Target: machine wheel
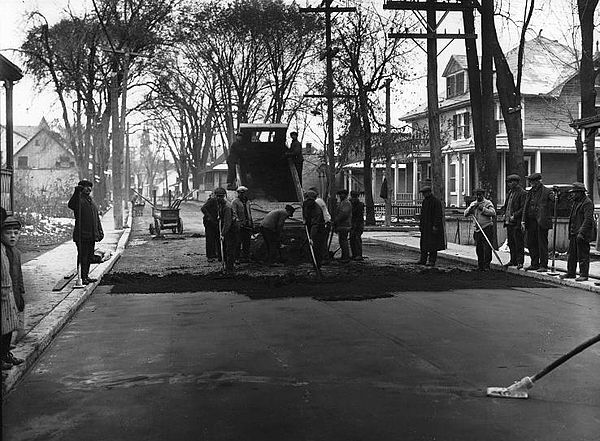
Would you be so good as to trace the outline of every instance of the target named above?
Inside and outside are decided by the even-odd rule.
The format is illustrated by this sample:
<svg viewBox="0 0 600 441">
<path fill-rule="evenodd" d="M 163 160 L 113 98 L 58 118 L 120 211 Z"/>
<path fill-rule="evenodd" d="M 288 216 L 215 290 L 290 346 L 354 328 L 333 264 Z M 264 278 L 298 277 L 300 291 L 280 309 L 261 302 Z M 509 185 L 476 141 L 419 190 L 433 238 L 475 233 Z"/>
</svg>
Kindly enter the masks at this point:
<svg viewBox="0 0 600 441">
<path fill-rule="evenodd" d="M 183 234 L 184 229 L 183 228 L 183 222 L 181 218 L 179 218 L 178 221 L 176 229 L 178 234 Z"/>
<path fill-rule="evenodd" d="M 161 227 L 159 222 L 156 218 L 155 221 L 154 228 L 157 236 L 159 236 L 161 231 Z"/>
<path fill-rule="evenodd" d="M 152 235 L 156 234 L 155 233 L 154 225 L 152 224 L 150 224 L 149 227 L 149 233 Z"/>
</svg>

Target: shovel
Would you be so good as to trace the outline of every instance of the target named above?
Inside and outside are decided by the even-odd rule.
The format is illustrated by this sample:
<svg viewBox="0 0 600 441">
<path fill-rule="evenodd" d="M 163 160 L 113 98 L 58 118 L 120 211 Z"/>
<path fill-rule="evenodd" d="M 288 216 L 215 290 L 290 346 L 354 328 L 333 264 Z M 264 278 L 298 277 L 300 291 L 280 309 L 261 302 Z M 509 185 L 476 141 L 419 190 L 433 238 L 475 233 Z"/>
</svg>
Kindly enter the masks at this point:
<svg viewBox="0 0 600 441">
<path fill-rule="evenodd" d="M 481 226 L 474 215 L 471 215 L 471 216 L 482 234 L 486 240 L 500 264 L 503 268 L 505 270 L 503 263 L 500 257 L 495 249 L 492 245 L 489 239 Z"/>
<path fill-rule="evenodd" d="M 219 235 L 220 243 L 221 258 L 222 270 L 224 273 L 226 270 L 226 266 L 224 248 L 224 239 L 222 229 L 222 220 L 220 216 L 218 218 Z"/>
<path fill-rule="evenodd" d="M 558 190 L 555 190 L 554 204 L 553 235 L 553 246 L 552 251 L 553 249 L 552 260 L 552 266 L 551 271 L 546 274 L 553 276 L 560 275 L 556 271 L 556 265 L 555 267 L 556 257 L 556 250 L 557 228 L 557 207 L 559 196 Z"/>
<path fill-rule="evenodd" d="M 321 271 L 317 263 L 317 262 L 313 247 L 313 242 L 310 236 L 310 234 L 307 225 L 304 225 L 309 247 L 311 254 L 312 260 L 318 277 L 321 278 Z"/>
<path fill-rule="evenodd" d="M 525 377 L 508 387 L 488 387 L 486 394 L 489 397 L 504 398 L 528 399 L 528 394 L 527 390 L 532 388 L 535 382 L 539 380 L 550 372 L 590 346 L 600 341 L 600 333 L 594 337 L 581 344 L 546 367 L 531 377 Z"/>
</svg>

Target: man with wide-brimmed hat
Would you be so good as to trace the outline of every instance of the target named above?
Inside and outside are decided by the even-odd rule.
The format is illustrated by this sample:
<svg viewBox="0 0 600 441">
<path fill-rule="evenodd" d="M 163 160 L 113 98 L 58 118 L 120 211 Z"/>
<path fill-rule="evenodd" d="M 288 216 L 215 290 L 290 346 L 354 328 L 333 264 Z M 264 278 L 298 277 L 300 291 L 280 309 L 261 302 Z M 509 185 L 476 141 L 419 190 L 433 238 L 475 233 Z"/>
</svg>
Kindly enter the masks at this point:
<svg viewBox="0 0 600 441">
<path fill-rule="evenodd" d="M 485 191 L 481 188 L 476 188 L 473 192 L 477 197 L 467 208 L 464 213 L 465 217 L 473 216 L 477 221 L 473 237 L 475 242 L 478 261 L 478 271 L 489 271 L 492 258 L 492 249 L 488 243 L 488 239 L 494 246 L 494 223 L 493 219 L 496 213 L 493 203 L 484 197 Z"/>
<path fill-rule="evenodd" d="M 236 137 L 229 148 L 227 159 L 228 172 L 227 175 L 227 190 L 236 190 L 237 171 L 236 167 L 238 163 L 240 158 L 240 153 L 242 148 L 243 134 L 240 132 L 236 132 Z"/>
<path fill-rule="evenodd" d="M 78 252 L 78 261 L 80 268 L 80 275 L 83 285 L 97 281 L 89 276 L 90 263 L 94 256 L 95 242 L 101 241 L 104 235 L 97 206 L 91 197 L 93 183 L 87 180 L 82 179 L 75 188 L 74 192 L 68 203 L 68 207 L 74 212 L 75 222 L 75 227 L 73 231 L 73 240 L 76 244 Z"/>
<path fill-rule="evenodd" d="M 586 189 L 584 184 L 576 181 L 568 191 L 573 202 L 570 214 L 568 231 L 569 233 L 569 243 L 567 267 L 567 273 L 560 276 L 561 279 L 574 278 L 578 281 L 587 281 L 589 276 L 590 254 L 590 244 L 595 238 L 594 206 L 591 200 L 586 194 Z M 576 277 L 577 262 L 579 265 L 580 276 Z"/>
<path fill-rule="evenodd" d="M 531 263 L 525 270 L 534 270 L 538 272 L 548 272 L 548 232 L 552 227 L 552 219 L 553 205 L 555 196 L 553 192 L 542 184 L 542 175 L 539 173 L 534 173 L 526 177 L 531 185 L 531 189 L 529 190 L 524 202 L 522 221 L 522 229 L 526 234 L 527 247 L 529 251 Z"/>
<path fill-rule="evenodd" d="M 524 261 L 524 240 L 523 231 L 521 228 L 521 224 L 523 213 L 523 209 L 527 193 L 520 184 L 520 177 L 515 174 L 511 174 L 506 179 L 508 190 L 507 198 L 501 210 L 504 214 L 504 220 L 503 224 L 506 229 L 509 251 L 510 249 L 510 260 L 504 267 L 515 266 L 519 269 L 523 268 Z"/>
<path fill-rule="evenodd" d="M 303 160 L 304 161 L 302 149 L 302 145 L 300 141 L 298 141 L 298 132 L 292 131 L 290 134 L 291 140 L 290 147 L 286 154 L 293 162 L 297 171 L 298 177 L 301 186 L 302 182 Z"/>
<path fill-rule="evenodd" d="M 253 231 L 253 222 L 248 195 L 248 188 L 244 186 L 239 186 L 237 189 L 238 197 L 233 200 L 232 205 L 234 211 L 237 219 L 238 229 L 238 237 L 236 253 L 236 259 L 242 261 L 248 261 L 250 256 L 250 250 L 251 238 Z"/>
<path fill-rule="evenodd" d="M 437 258 L 437 252 L 446 249 L 446 247 L 443 218 L 444 213 L 441 201 L 432 194 L 432 190 L 430 186 L 423 186 L 420 191 L 424 197 L 422 203 L 419 227 L 420 233 L 420 259 L 416 262 L 422 265 L 435 266 Z"/>
</svg>

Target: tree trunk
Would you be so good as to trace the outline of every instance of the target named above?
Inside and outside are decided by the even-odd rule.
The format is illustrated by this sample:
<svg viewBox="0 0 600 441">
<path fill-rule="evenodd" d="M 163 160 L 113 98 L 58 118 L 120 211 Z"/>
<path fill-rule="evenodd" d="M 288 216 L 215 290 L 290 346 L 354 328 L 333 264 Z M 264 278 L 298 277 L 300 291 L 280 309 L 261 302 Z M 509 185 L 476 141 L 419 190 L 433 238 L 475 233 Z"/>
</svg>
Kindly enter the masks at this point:
<svg viewBox="0 0 600 441">
<path fill-rule="evenodd" d="M 115 229 L 119 230 L 123 228 L 123 216 L 122 201 L 123 197 L 122 184 L 122 160 L 123 155 L 121 143 L 122 139 L 119 126 L 118 95 L 118 79 L 116 75 L 112 78 L 111 97 L 112 134 L 112 173 L 113 195 L 113 216 Z"/>
<path fill-rule="evenodd" d="M 582 56 L 580 70 L 581 112 L 581 118 L 587 118 L 596 115 L 595 104 L 596 99 L 595 84 L 595 75 L 593 61 L 593 42 L 594 20 L 594 12 L 598 4 L 598 0 L 577 0 L 581 28 Z M 595 157 L 595 130 L 585 130 L 585 136 L 584 143 L 587 148 L 587 160 L 588 172 L 586 177 L 588 185 L 588 190 L 590 198 L 594 201 L 594 191 L 596 170 Z"/>
<path fill-rule="evenodd" d="M 376 225 L 372 180 L 372 138 L 371 127 L 368 109 L 368 98 L 363 84 L 358 82 L 359 98 L 359 110 L 362 122 L 364 149 L 363 171 L 364 177 L 365 201 L 365 210 L 366 214 L 365 225 Z"/>
<path fill-rule="evenodd" d="M 437 40 L 434 38 L 427 38 L 427 87 L 428 109 L 428 126 L 429 132 L 430 154 L 432 166 L 432 193 L 443 201 L 446 201 L 443 177 L 439 114 L 438 95 L 437 68 Z M 430 32 L 434 31 L 437 27 L 435 11 L 431 10 L 427 12 L 427 22 Z M 431 3 L 436 3 L 432 0 L 427 0 Z"/>
<path fill-rule="evenodd" d="M 483 163 L 484 152 L 483 148 L 484 144 L 483 119 L 482 108 L 481 76 L 479 65 L 479 58 L 477 53 L 476 40 L 472 39 L 465 39 L 466 52 L 468 67 L 469 91 L 470 93 L 472 130 L 475 149 L 475 160 L 477 165 Z M 475 28 L 474 15 L 472 10 L 465 10 L 463 13 L 463 19 L 466 34 L 476 34 Z"/>
<path fill-rule="evenodd" d="M 520 91 L 517 90 L 513 76 L 497 38 L 496 30 L 494 26 L 491 42 L 493 45 L 493 53 L 496 69 L 496 83 L 503 117 L 505 124 L 509 146 L 508 159 L 508 174 L 518 174 L 521 178 L 521 183 L 525 184 L 525 176 L 526 172 L 525 168 L 523 146 L 523 133 Z"/>
<path fill-rule="evenodd" d="M 481 27 L 482 31 L 482 58 L 481 77 L 483 138 L 484 144 L 483 149 L 484 153 L 483 158 L 483 162 L 477 165 L 480 171 L 480 177 L 481 185 L 486 192 L 489 199 L 496 203 L 497 201 L 497 174 L 498 168 L 496 146 L 496 135 L 494 125 L 494 112 L 495 104 L 493 95 L 494 91 L 493 86 L 493 50 L 490 42 L 493 41 L 494 17 L 493 4 L 492 0 L 484 0 L 482 3 L 481 13 L 482 19 Z"/>
</svg>

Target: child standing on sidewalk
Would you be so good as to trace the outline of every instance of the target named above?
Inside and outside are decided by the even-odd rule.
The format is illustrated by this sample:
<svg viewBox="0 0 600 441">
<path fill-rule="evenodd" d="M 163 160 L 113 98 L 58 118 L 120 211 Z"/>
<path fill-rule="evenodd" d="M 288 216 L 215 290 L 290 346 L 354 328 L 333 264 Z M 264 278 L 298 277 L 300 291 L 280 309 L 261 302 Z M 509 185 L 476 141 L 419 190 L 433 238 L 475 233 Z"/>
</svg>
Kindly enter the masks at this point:
<svg viewBox="0 0 600 441">
<path fill-rule="evenodd" d="M 23 310 L 24 302 L 20 288 L 13 283 L 12 275 L 14 273 L 17 279 L 21 273 L 20 258 L 18 260 L 18 271 L 12 266 L 17 264 L 17 261 L 10 262 L 9 254 L 14 256 L 13 251 L 18 240 L 21 224 L 14 216 L 8 216 L 3 221 L 1 227 L 1 267 L 2 271 L 1 276 L 1 324 L 0 355 L 2 370 L 10 369 L 14 365 L 19 365 L 24 361 L 17 358 L 10 352 L 10 348 L 13 332 L 19 328 L 19 310 L 16 298 L 19 298 Z M 21 286 L 22 284 L 22 274 L 21 276 Z"/>
</svg>

